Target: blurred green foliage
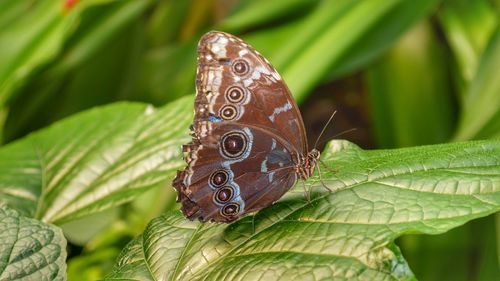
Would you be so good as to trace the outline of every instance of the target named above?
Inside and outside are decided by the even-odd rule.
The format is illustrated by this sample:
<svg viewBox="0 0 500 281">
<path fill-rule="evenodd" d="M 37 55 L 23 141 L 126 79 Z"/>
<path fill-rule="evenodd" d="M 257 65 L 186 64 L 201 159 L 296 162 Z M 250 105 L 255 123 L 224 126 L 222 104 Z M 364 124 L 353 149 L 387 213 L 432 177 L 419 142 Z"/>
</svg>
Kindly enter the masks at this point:
<svg viewBox="0 0 500 281">
<path fill-rule="evenodd" d="M 361 96 L 365 98 L 371 118 L 374 143 L 381 148 L 390 148 L 466 140 L 500 138 L 500 30 L 499 26 L 500 0 L 425 0 L 415 1 L 393 0 L 330 0 L 316 1 L 300 0 L 278 1 L 256 0 L 193 0 L 189 1 L 161 0 L 120 1 L 116 0 L 0 0 L 0 131 L 3 144 L 7 144 L 65 117 L 96 106 L 123 100 L 145 102 L 160 106 L 184 96 L 193 94 L 197 41 L 202 34 L 213 29 L 231 32 L 245 39 L 271 61 L 282 75 L 299 103 L 312 98 L 321 86 L 344 82 L 354 76 L 361 77 Z M 141 232 L 149 220 L 174 206 L 172 192 L 156 188 L 130 203 L 94 217 L 84 217 L 63 226 L 66 236 L 75 247 L 70 248 L 68 270 L 70 280 L 92 280 L 108 273 L 117 254 L 130 238 Z M 405 236 L 398 241 L 415 275 L 423 280 L 442 280 L 448 278 L 453 267 L 453 280 L 493 280 L 500 275 L 498 253 L 500 236 L 498 219 L 491 216 L 437 237 Z M 96 227 L 85 232 L 89 222 L 101 221 Z M 24 184 L 29 186 L 38 179 L 30 178 Z M 140 117 L 138 111 L 130 114 L 130 118 Z M 30 207 L 25 215 L 44 216 L 32 213 Z M 30 153 L 20 148 L 17 155 Z M 132 125 L 140 122 L 124 120 Z M 68 132 L 68 142 L 74 132 Z"/>
</svg>

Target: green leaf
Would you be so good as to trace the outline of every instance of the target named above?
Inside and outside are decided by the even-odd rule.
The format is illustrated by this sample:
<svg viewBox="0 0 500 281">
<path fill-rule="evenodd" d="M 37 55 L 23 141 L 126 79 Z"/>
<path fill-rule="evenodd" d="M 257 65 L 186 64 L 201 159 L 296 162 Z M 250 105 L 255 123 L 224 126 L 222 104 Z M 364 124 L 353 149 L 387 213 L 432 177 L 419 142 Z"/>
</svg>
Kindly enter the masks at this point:
<svg viewBox="0 0 500 281">
<path fill-rule="evenodd" d="M 500 140 L 493 140 L 417 147 L 401 149 L 365 151 L 346 141 L 332 141 L 323 154 L 323 161 L 337 172 L 322 169 L 322 181 L 335 191 L 327 193 L 316 176 L 307 182 L 312 187 L 313 195 L 311 202 L 306 201 L 300 186 L 272 206 L 229 225 L 187 221 L 179 212 L 169 212 L 151 221 L 145 232 L 125 248 L 114 271 L 106 280 L 117 278 L 149 280 L 287 280 L 329 280 L 333 278 L 369 280 L 411 280 L 415 278 L 398 249 L 392 241 L 403 234 L 412 233 L 435 234 L 441 233 L 476 218 L 500 211 Z"/>
<path fill-rule="evenodd" d="M 414 272 L 418 276 L 420 280 L 446 280 L 461 281 L 476 280 L 481 281 L 496 280 L 500 273 L 500 269 L 498 261 L 497 250 L 493 245 L 496 245 L 495 214 L 490 216 L 478 219 L 440 235 L 433 236 L 413 235 L 404 236 L 398 239 L 398 243 L 401 247 L 406 259 Z M 453 268 L 452 272 L 449 268 Z"/>
<path fill-rule="evenodd" d="M 0 201 L 6 202 L 12 207 L 46 222 L 61 224 L 129 201 L 151 187 L 168 186 L 171 172 L 184 164 L 180 156 L 180 146 L 188 141 L 188 127 L 191 121 L 192 97 L 186 97 L 157 110 L 150 106 L 136 103 L 119 103 L 91 110 L 66 119 L 21 140 L 0 148 Z"/>
<path fill-rule="evenodd" d="M 379 145 L 386 148 L 438 143 L 447 141 L 452 134 L 454 127 L 454 105 L 451 92 L 445 51 L 435 37 L 430 24 L 424 21 L 416 25 L 378 62 L 371 67 L 366 73 L 367 87 L 370 97 L 375 136 Z"/>
<path fill-rule="evenodd" d="M 255 0 L 253 1 L 249 1 L 235 12 L 222 20 L 218 27 L 233 33 L 240 32 L 246 29 L 254 28 L 257 26 L 267 24 L 278 21 L 282 18 L 287 17 L 294 14 L 303 13 L 312 7 L 317 6 L 320 1 L 300 0 L 278 1 Z"/>
<path fill-rule="evenodd" d="M 4 205 L 0 204 L 0 238 L 2 242 L 0 245 L 0 280 L 66 280 L 66 241 L 60 229 L 52 225 L 44 224 L 39 221 L 21 216 L 15 211 L 8 208 Z"/>
<path fill-rule="evenodd" d="M 369 31 L 365 32 L 354 45 L 347 50 L 347 51 L 334 66 L 330 75 L 333 77 L 339 77 L 361 69 L 389 49 L 394 43 L 399 38 L 407 31 L 413 27 L 420 20 L 432 12 L 433 8 L 441 1 L 437 0 L 422 0 L 420 1 L 402 1 L 389 12 L 386 16 L 379 18 L 377 22 L 371 26 Z"/>
<path fill-rule="evenodd" d="M 64 47 L 46 61 L 47 65 L 29 79 L 21 81 L 24 87 L 17 93 L 18 98 L 11 103 L 11 109 L 7 121 L 5 133 L 7 140 L 11 140 L 30 131 L 47 125 L 47 119 L 53 121 L 56 114 L 62 115 L 67 112 L 56 110 L 47 112 L 46 108 L 62 108 L 58 103 L 67 102 L 61 106 L 67 110 L 75 110 L 71 105 L 72 100 L 65 101 L 63 97 L 67 97 L 84 102 L 78 106 L 99 104 L 95 100 L 110 99 L 110 92 L 120 94 L 128 84 L 116 82 L 121 78 L 128 82 L 132 80 L 129 73 L 125 72 L 127 59 L 121 60 L 121 76 L 113 76 L 112 68 L 117 67 L 117 63 L 111 64 L 113 58 L 102 59 L 99 55 L 111 50 L 101 50 L 105 47 L 116 49 L 120 48 L 111 44 L 120 33 L 125 33 L 142 14 L 155 1 L 151 0 L 137 1 L 120 1 L 96 0 L 94 1 L 80 1 L 75 5 L 76 13 L 70 13 L 78 23 L 59 40 L 64 40 Z M 87 68 L 98 63 L 102 70 L 109 71 L 99 77 L 103 82 L 96 81 L 78 84 L 86 73 Z M 80 84 L 87 87 L 91 83 L 95 89 L 95 83 L 99 83 L 99 88 L 107 94 L 96 96 L 100 91 L 79 89 Z M 124 53 L 128 49 L 133 48 L 133 44 L 127 43 L 128 47 L 116 52 L 134 62 L 132 55 Z M 58 13 L 60 9 L 59 2 L 52 1 L 51 3 L 57 3 Z M 45 14 L 39 17 L 44 18 L 50 16 Z M 79 90 L 85 93 L 82 97 Z M 50 48 L 51 53 L 56 48 Z M 36 54 L 42 54 L 38 50 Z M 116 89 L 108 89 L 114 86 Z M 30 22 L 30 26 L 34 24 Z"/>
<path fill-rule="evenodd" d="M 155 8 L 151 11 L 151 15 L 148 19 L 148 36 L 153 46 L 162 46 L 168 43 L 174 42 L 179 39 L 183 24 L 186 19 L 189 15 L 188 14 L 189 10 L 192 5 L 196 5 L 199 4 L 191 1 L 159 1 Z"/>
<path fill-rule="evenodd" d="M 61 3 L 57 1 L 44 0 L 46 1 L 36 1 L 29 6 L 11 6 L 2 12 L 7 14 L 7 18 L 18 13 L 17 19 L 10 22 L 8 27 L 4 26 L 0 31 L 0 80 L 0 106 L 2 106 L 12 95 L 29 77 L 36 68 L 52 59 L 62 50 L 63 40 L 74 27 L 77 19 L 75 13 L 64 13 Z M 0 17 L 4 16 L 0 11 Z"/>
<path fill-rule="evenodd" d="M 443 6 L 439 11 L 438 18 L 443 28 L 443 33 L 450 45 L 456 64 L 457 83 L 462 96 L 467 93 L 467 87 L 475 75 L 477 68 L 478 62 L 488 42 L 498 23 L 497 14 L 489 1 L 481 0 L 477 1 L 457 0 L 452 1 L 444 1 Z"/>
<path fill-rule="evenodd" d="M 461 140 L 485 138 L 500 137 L 500 80 L 497 74 L 498 65 L 500 65 L 500 25 L 493 34 L 487 47 L 481 59 L 475 76 L 468 89 L 469 93 L 465 96 L 463 104 L 463 111 L 459 121 L 459 126 L 455 136 L 455 140 Z"/>
<path fill-rule="evenodd" d="M 310 90 L 326 79 L 332 79 L 358 70 L 373 60 L 390 47 L 394 42 L 400 36 L 417 21 L 430 12 L 439 1 L 435 0 L 415 1 L 360 1 L 343 0 L 339 1 L 321 1 L 309 12 L 304 16 L 273 28 L 269 28 L 244 35 L 244 38 L 266 56 L 284 77 L 298 102 L 302 101 Z"/>
<path fill-rule="evenodd" d="M 118 262 L 113 273 L 106 277 L 107 280 L 155 280 L 151 274 L 150 270 L 147 265 L 144 261 L 143 240 L 143 236 L 139 236 L 131 241 L 123 250 L 118 258 Z M 171 243 L 173 241 L 167 241 L 167 243 Z"/>
<path fill-rule="evenodd" d="M 343 71 L 351 70 L 360 65 L 360 60 L 364 62 L 374 57 L 373 55 L 363 58 L 364 53 L 358 53 L 359 50 L 367 50 L 362 47 L 357 47 L 352 54 L 347 53 L 359 43 L 370 42 L 381 42 L 380 38 L 375 40 L 370 36 L 366 37 L 368 41 L 364 41 L 365 35 L 370 33 L 372 27 L 381 28 L 378 23 L 385 18 L 396 14 L 404 3 L 410 3 L 409 1 L 387 0 L 379 1 L 356 1 L 347 9 L 334 9 L 340 14 L 325 15 L 329 7 L 321 7 L 325 10 L 318 11 L 324 16 L 312 18 L 316 21 L 321 21 L 321 23 L 313 26 L 315 30 L 297 30 L 295 34 L 309 34 L 309 36 L 294 36 L 299 42 L 285 48 L 297 51 L 282 72 L 283 76 L 298 102 L 303 100 L 307 92 L 325 78 L 336 67 Z M 348 68 L 340 67 L 344 57 L 354 59 Z M 374 49 L 375 55 L 388 46 L 386 40 Z M 423 10 L 427 10 L 430 2 L 421 2 Z M 324 3 L 332 5 L 337 3 L 336 0 Z M 404 30 L 398 30 L 394 35 L 399 35 Z M 401 25 L 409 27 L 408 22 Z M 335 19 L 331 21 L 325 20 L 330 18 Z M 391 26 L 386 26 L 389 31 Z M 416 15 L 422 15 L 419 11 Z M 390 20 L 385 23 L 392 23 Z M 390 30 L 389 34 L 394 33 Z"/>
<path fill-rule="evenodd" d="M 192 94 L 194 91 L 193 81 L 195 80 L 196 64 L 196 48 L 197 40 L 193 40 L 183 44 L 174 45 L 163 48 L 157 48 L 147 53 L 143 60 L 137 73 L 139 82 L 138 89 L 136 90 L 137 98 L 145 99 L 155 104 L 163 104 L 185 95 Z"/>
</svg>

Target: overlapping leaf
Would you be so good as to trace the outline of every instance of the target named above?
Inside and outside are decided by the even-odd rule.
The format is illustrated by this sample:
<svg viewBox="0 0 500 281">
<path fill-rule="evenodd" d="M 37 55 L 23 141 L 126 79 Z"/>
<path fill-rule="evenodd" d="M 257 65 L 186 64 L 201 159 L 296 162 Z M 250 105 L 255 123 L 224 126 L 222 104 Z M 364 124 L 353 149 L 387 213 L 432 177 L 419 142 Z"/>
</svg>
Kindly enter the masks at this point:
<svg viewBox="0 0 500 281">
<path fill-rule="evenodd" d="M 329 280 L 334 278 L 369 280 L 406 280 L 415 278 L 392 240 L 405 233 L 419 233 L 434 234 L 441 233 L 475 218 L 500 211 L 500 140 L 438 145 L 394 150 L 364 151 L 352 144 L 344 141 L 332 141 L 322 157 L 327 166 L 335 168 L 336 172 L 326 171 L 323 166 L 323 182 L 335 192 L 326 192 L 317 177 L 308 181 L 314 190 L 311 202 L 307 202 L 300 191 L 291 192 L 273 206 L 230 225 L 192 222 L 188 221 L 178 212 L 168 213 L 152 221 L 142 236 L 134 240 L 124 251 L 113 274 L 107 280 L 126 278 L 133 280 L 268 280 Z"/>
</svg>

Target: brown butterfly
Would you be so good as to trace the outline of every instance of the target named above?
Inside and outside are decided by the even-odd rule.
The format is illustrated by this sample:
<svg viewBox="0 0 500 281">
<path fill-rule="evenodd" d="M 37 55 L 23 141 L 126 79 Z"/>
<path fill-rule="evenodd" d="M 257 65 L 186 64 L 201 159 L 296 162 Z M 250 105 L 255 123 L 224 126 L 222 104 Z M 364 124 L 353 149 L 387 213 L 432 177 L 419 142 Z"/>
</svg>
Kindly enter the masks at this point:
<svg viewBox="0 0 500 281">
<path fill-rule="evenodd" d="M 190 131 L 193 137 L 191 142 L 183 146 L 187 167 L 178 173 L 172 184 L 178 192 L 178 202 L 182 202 L 182 212 L 190 219 L 198 219 L 202 221 L 231 222 L 247 214 L 264 208 L 276 201 L 300 179 L 310 178 L 321 153 L 314 148 L 309 152 L 303 122 L 298 107 L 284 81 L 267 59 L 241 39 L 226 33 L 213 31 L 203 35 L 198 46 L 198 56 L 194 121 Z"/>
</svg>

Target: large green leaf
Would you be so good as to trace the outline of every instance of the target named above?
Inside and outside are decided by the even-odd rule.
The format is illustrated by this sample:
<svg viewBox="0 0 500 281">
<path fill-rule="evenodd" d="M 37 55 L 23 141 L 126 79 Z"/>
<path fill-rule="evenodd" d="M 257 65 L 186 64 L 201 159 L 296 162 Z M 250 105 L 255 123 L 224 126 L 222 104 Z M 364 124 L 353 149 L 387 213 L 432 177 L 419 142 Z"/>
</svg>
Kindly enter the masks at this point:
<svg viewBox="0 0 500 281">
<path fill-rule="evenodd" d="M 8 208 L 4 205 L 0 204 L 0 238 L 2 242 L 0 246 L 0 280 L 66 280 L 66 241 L 60 229 L 52 225 L 48 225 L 34 219 L 28 218 L 21 216 L 15 211 Z"/>
<path fill-rule="evenodd" d="M 313 190 L 312 200 L 308 203 L 300 189 L 291 192 L 271 207 L 229 225 L 187 221 L 179 212 L 170 212 L 152 221 L 141 236 L 131 242 L 123 252 L 114 271 L 107 279 L 156 280 L 327 280 L 334 278 L 370 280 L 407 280 L 415 278 L 392 240 L 406 233 L 439 234 L 470 220 L 500 211 L 500 140 L 427 146 L 390 150 L 365 151 L 347 141 L 332 141 L 322 155 L 326 165 L 335 168 L 336 173 L 323 169 L 323 180 L 334 192 L 327 192 L 316 177 L 307 182 Z"/>
<path fill-rule="evenodd" d="M 187 142 L 188 134 L 187 129 L 191 119 L 192 97 L 186 97 L 157 110 L 150 106 L 136 103 L 120 103 L 88 111 L 74 116 L 0 149 L 0 200 L 27 215 L 33 216 L 46 222 L 63 223 L 131 200 L 151 187 L 165 185 L 173 170 L 184 164 L 180 156 L 180 145 Z"/>
</svg>

